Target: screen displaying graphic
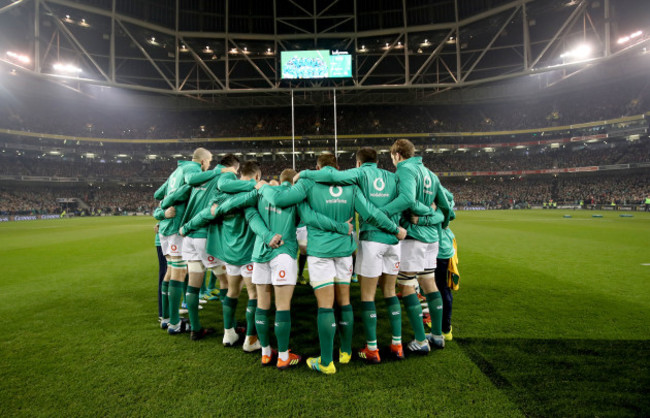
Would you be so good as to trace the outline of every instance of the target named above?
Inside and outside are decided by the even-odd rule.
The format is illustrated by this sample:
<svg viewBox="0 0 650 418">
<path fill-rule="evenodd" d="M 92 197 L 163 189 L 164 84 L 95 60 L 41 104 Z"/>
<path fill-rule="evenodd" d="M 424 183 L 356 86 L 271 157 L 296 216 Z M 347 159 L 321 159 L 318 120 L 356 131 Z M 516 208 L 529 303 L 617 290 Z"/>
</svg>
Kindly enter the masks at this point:
<svg viewBox="0 0 650 418">
<path fill-rule="evenodd" d="M 329 50 L 314 50 L 310 51 L 281 51 L 281 73 L 282 79 L 311 79 L 334 78 L 347 78 L 352 77 L 351 60 L 351 56 L 344 52 L 335 52 L 331 54 Z"/>
</svg>

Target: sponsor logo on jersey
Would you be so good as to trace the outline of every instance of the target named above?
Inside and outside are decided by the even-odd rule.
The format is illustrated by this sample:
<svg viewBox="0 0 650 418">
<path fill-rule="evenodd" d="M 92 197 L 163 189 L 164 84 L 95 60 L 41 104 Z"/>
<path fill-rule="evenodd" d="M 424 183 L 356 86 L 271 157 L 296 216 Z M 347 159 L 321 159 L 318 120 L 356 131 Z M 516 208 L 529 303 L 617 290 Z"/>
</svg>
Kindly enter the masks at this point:
<svg viewBox="0 0 650 418">
<path fill-rule="evenodd" d="M 343 191 L 342 187 L 340 186 L 330 186 L 329 191 L 330 195 L 336 199 L 330 199 L 326 200 L 326 203 L 330 204 L 331 203 L 340 203 L 347 204 L 347 200 L 343 199 L 338 199 L 338 197 L 342 195 Z"/>
<path fill-rule="evenodd" d="M 340 197 L 343 192 L 343 190 L 341 186 L 331 186 L 329 189 L 331 196 L 336 197 Z M 334 190 L 336 189 L 337 191 L 335 192 Z"/>
<path fill-rule="evenodd" d="M 378 177 L 373 182 L 373 186 L 376 191 L 380 192 L 384 190 L 386 185 L 385 184 L 384 180 L 382 178 Z M 371 193 L 370 196 L 373 197 L 389 197 L 389 194 L 385 193 Z"/>
</svg>

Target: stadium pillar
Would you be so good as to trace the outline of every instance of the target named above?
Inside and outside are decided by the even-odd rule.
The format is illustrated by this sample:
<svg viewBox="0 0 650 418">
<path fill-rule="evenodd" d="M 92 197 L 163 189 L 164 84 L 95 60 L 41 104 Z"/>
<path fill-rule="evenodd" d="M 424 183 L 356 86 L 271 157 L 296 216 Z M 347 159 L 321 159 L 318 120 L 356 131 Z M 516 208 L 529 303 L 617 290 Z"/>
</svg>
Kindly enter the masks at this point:
<svg viewBox="0 0 650 418">
<path fill-rule="evenodd" d="M 337 104 L 336 93 L 336 89 L 334 89 L 333 92 L 333 108 L 334 130 L 334 143 L 335 151 L 334 155 L 338 160 L 338 149 L 337 128 Z"/>
<path fill-rule="evenodd" d="M 294 92 L 292 88 L 291 93 L 291 115 L 292 137 L 292 158 L 293 170 L 296 170 L 295 155 L 295 122 L 294 101 Z"/>
</svg>

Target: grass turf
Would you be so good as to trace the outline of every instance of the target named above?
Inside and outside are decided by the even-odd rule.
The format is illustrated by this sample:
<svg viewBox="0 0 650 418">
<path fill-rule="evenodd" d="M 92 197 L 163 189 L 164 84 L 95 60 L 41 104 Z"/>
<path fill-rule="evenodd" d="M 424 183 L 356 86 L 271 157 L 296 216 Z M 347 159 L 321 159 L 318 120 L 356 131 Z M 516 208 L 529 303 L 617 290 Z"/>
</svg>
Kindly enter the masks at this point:
<svg viewBox="0 0 650 418">
<path fill-rule="evenodd" d="M 96 218 L 8 223 L 0 225 L 5 270 L 0 281 L 2 332 L 0 336 L 0 416 L 65 415 L 247 415 L 378 416 L 411 414 L 493 416 L 640 416 L 650 414 L 649 340 L 650 336 L 650 273 L 648 245 L 650 215 L 636 212 L 634 218 L 620 218 L 617 213 L 603 212 L 604 218 L 591 218 L 592 213 L 553 211 L 460 212 L 452 227 L 459 240 L 461 287 L 454 295 L 454 342 L 426 357 L 409 357 L 404 362 L 386 361 L 370 367 L 358 360 L 339 366 L 335 376 L 322 376 L 303 367 L 284 372 L 259 366 L 259 355 L 244 354 L 240 348 L 224 348 L 219 337 L 192 343 L 186 335 L 170 337 L 156 326 L 156 296 L 157 264 L 151 219 L 134 217 Z M 292 349 L 301 354 L 316 354 L 315 300 L 309 287 L 298 286 L 292 310 Z M 221 327 L 221 304 L 211 301 L 201 313 L 203 325 Z M 390 335 L 383 302 L 378 294 L 379 343 L 386 347 Z M 358 305 L 359 287 L 352 285 L 355 314 L 355 348 L 364 345 Z M 403 315 L 405 343 L 413 336 L 407 318 Z M 243 321 L 246 302 L 241 296 L 237 318 Z"/>
</svg>

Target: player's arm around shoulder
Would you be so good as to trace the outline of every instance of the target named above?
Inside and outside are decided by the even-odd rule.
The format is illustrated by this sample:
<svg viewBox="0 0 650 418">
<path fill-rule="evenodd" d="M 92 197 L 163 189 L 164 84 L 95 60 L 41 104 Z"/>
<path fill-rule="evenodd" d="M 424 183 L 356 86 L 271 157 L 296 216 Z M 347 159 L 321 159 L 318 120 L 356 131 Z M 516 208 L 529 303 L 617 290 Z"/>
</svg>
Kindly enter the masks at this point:
<svg viewBox="0 0 650 418">
<path fill-rule="evenodd" d="M 297 204 L 306 199 L 308 190 L 313 186 L 314 182 L 306 179 L 300 179 L 296 184 L 290 187 L 264 185 L 258 189 L 262 196 L 274 206 L 281 208 L 283 208 Z"/>
<path fill-rule="evenodd" d="M 339 185 L 358 185 L 361 174 L 360 168 L 354 168 L 342 171 L 336 170 L 305 170 L 300 173 L 300 178 L 314 181 L 319 183 Z"/>
<path fill-rule="evenodd" d="M 220 176 L 218 181 L 217 188 L 221 191 L 227 193 L 231 193 L 248 192 L 254 189 L 256 184 L 255 180 L 242 180 L 238 179 L 234 173 L 230 172 L 226 172 Z"/>
<path fill-rule="evenodd" d="M 257 204 L 258 196 L 258 191 L 254 189 L 252 191 L 239 193 L 231 195 L 220 204 L 219 204 L 214 213 L 215 217 L 219 217 L 224 215 L 234 210 L 252 206 Z"/>
</svg>

